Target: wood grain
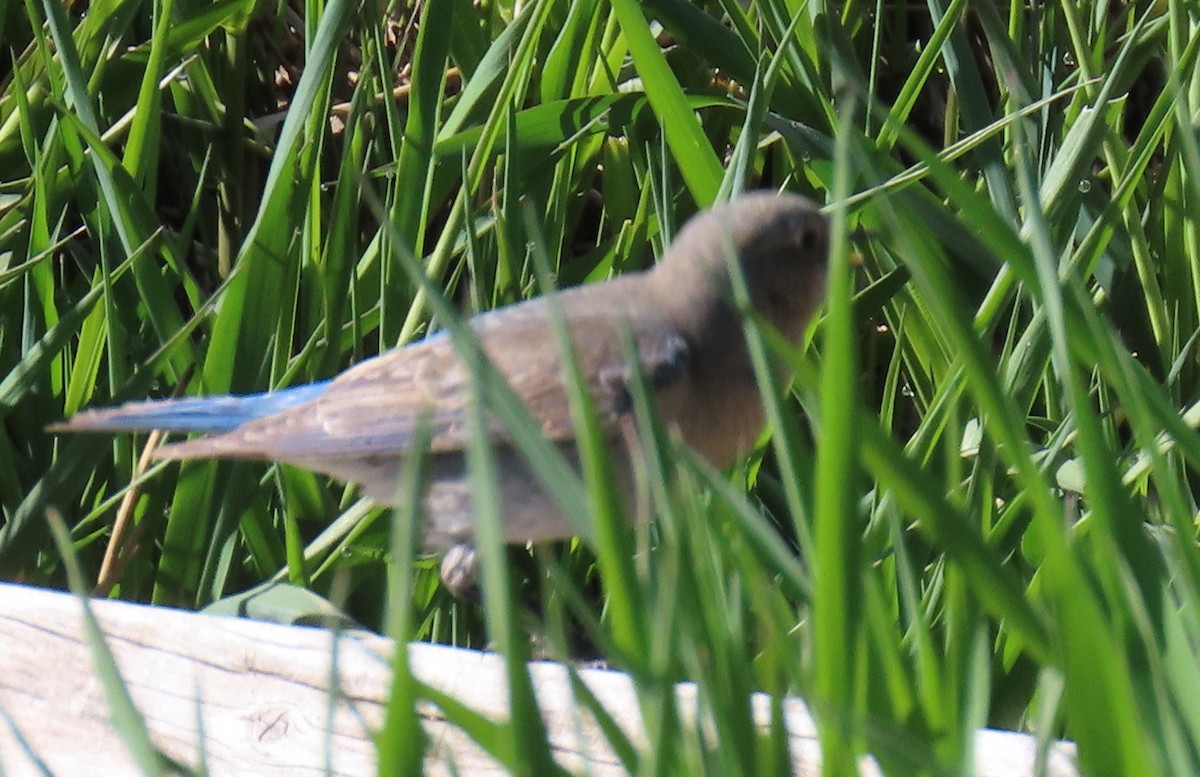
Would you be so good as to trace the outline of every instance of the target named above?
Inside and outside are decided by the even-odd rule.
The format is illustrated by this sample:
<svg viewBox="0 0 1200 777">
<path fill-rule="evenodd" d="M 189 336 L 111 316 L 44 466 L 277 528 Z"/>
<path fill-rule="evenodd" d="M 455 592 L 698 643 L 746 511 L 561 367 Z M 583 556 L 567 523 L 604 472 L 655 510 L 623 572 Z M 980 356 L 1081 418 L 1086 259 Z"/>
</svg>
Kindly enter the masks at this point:
<svg viewBox="0 0 1200 777">
<path fill-rule="evenodd" d="M 90 602 L 131 694 L 159 748 L 175 760 L 196 767 L 202 745 L 211 775 L 322 774 L 369 775 L 377 771 L 371 732 L 380 727 L 390 679 L 391 642 L 373 634 L 287 626 L 104 600 Z M 40 774 L 117 775 L 138 773 L 125 745 L 109 722 L 109 708 L 85 638 L 80 600 L 62 593 L 0 583 L 0 771 L 8 775 Z M 624 773 L 588 714 L 574 705 L 565 668 L 555 663 L 534 662 L 529 668 L 557 760 L 569 769 L 607 776 Z M 497 720 L 505 718 L 507 707 L 502 659 L 490 653 L 415 643 L 409 647 L 414 676 Z M 475 775 L 503 774 L 503 770 L 430 704 L 420 708 L 421 721 L 433 744 L 425 762 L 427 773 Z M 1034 738 L 1009 732 L 981 731 L 976 736 L 976 774 L 982 777 L 1014 777 L 1033 774 Z M 636 745 L 645 743 L 635 690 L 629 676 L 613 671 L 581 669 L 579 674 Z M 820 764 L 813 721 L 800 699 L 785 701 L 795 775 L 818 775 Z M 1052 746 L 1046 774 L 1052 777 L 1075 777 L 1074 748 L 1067 742 Z M 691 716 L 696 708 L 696 687 L 683 683 L 676 688 L 682 714 Z M 760 726 L 769 720 L 769 700 L 761 694 L 751 700 Z M 874 763 L 865 759 L 863 774 L 880 774 Z"/>
</svg>

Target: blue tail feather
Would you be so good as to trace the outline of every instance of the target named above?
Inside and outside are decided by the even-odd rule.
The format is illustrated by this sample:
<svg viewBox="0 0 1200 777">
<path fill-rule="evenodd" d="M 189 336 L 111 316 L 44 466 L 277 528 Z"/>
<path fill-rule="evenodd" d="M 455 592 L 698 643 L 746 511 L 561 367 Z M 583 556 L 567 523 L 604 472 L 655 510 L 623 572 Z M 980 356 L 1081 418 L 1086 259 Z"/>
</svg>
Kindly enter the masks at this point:
<svg viewBox="0 0 1200 777">
<path fill-rule="evenodd" d="M 278 413 L 317 398 L 327 390 L 330 380 L 275 391 L 256 394 L 172 399 L 128 403 L 117 407 L 96 409 L 82 412 L 57 428 L 65 430 L 115 430 L 146 431 L 153 430 L 207 432 L 219 432 L 232 430 L 251 420 Z"/>
</svg>

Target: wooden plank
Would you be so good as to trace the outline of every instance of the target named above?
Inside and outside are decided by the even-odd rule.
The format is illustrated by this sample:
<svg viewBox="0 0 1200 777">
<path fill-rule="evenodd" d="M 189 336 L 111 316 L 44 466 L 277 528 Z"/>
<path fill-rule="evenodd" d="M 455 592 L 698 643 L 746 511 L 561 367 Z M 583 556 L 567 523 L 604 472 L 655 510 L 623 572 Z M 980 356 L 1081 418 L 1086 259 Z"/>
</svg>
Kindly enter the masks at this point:
<svg viewBox="0 0 1200 777">
<path fill-rule="evenodd" d="M 376 773 L 371 732 L 380 726 L 390 680 L 390 641 L 371 634 L 285 626 L 105 600 L 91 602 L 124 679 L 158 747 L 181 763 L 198 766 L 201 741 L 211 774 L 320 774 L 365 775 Z M 138 773 L 124 744 L 109 722 L 108 706 L 83 634 L 80 603 L 68 594 L 0 583 L 0 772 L 18 775 L 41 772 L 37 759 L 53 774 L 114 775 Z M 563 666 L 535 661 L 529 667 L 557 760 L 568 768 L 605 776 L 624 773 L 588 714 L 575 708 Z M 495 719 L 504 719 L 507 707 L 502 659 L 492 654 L 435 645 L 412 644 L 410 653 L 414 676 Z M 504 774 L 503 770 L 430 705 L 420 710 L 422 723 L 434 744 L 425 764 L 429 773 L 475 775 Z M 1032 774 L 1035 745 L 1031 736 L 983 730 L 976 737 L 977 776 L 1015 777 Z M 644 743 L 635 691 L 629 676 L 616 672 L 582 668 L 582 678 L 636 744 Z M 796 775 L 820 773 L 814 723 L 800 699 L 785 701 Z M 1049 777 L 1077 776 L 1072 745 L 1058 742 L 1051 751 Z M 676 690 L 686 715 L 696 708 L 695 686 L 682 683 Z M 769 700 L 759 693 L 751 702 L 761 726 L 769 720 Z M 336 657 L 337 701 L 330 709 Z M 880 773 L 867 759 L 863 773 Z"/>
</svg>

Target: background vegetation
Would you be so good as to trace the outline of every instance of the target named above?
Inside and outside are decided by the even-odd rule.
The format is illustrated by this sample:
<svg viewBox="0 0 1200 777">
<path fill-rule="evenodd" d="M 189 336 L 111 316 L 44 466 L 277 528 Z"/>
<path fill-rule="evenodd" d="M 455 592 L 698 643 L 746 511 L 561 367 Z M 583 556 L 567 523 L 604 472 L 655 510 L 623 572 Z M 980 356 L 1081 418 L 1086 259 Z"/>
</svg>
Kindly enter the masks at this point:
<svg viewBox="0 0 1200 777">
<path fill-rule="evenodd" d="M 84 568 L 110 595 L 196 608 L 277 577 L 331 594 L 360 622 L 402 637 L 498 646 L 512 661 L 514 720 L 470 730 L 510 768 L 542 774 L 549 755 L 519 671 L 533 641 L 549 657 L 596 657 L 635 676 L 653 736 L 646 751 L 615 742 L 630 772 L 760 774 L 787 771 L 783 729 L 756 735 L 745 699 L 752 690 L 805 696 L 819 718 L 831 772 L 869 751 L 892 773 L 967 773 L 974 728 L 991 724 L 1075 739 L 1088 774 L 1200 774 L 1200 554 L 1196 545 L 1200 302 L 1200 152 L 1196 134 L 1200 13 L 1192 3 L 759 2 L 654 0 L 382 3 L 159 0 L 0 3 L 0 354 L 0 575 L 41 585 L 63 585 L 65 571 L 44 519 L 50 506 L 64 514 Z M 789 188 L 828 203 L 836 229 L 828 312 L 803 355 L 748 326 L 762 356 L 790 364 L 796 385 L 773 404 L 770 436 L 737 472 L 710 473 L 660 439 L 650 441 L 654 527 L 630 529 L 603 498 L 575 496 L 594 528 L 592 541 L 538 552 L 484 548 L 484 605 L 454 602 L 437 587 L 434 560 L 407 563 L 410 535 L 341 487 L 293 468 L 205 463 L 144 466 L 145 439 L 52 436 L 43 427 L 85 407 L 147 396 L 253 391 L 316 380 L 428 330 L 436 302 L 405 269 L 409 252 L 464 314 L 538 294 L 537 258 L 548 256 L 558 285 L 585 283 L 649 263 L 690 213 L 748 187 Z M 419 752 L 403 745 L 420 691 L 401 673 L 381 754 L 388 769 Z M 694 679 L 715 736 L 707 741 L 676 714 L 670 681 Z"/>
</svg>

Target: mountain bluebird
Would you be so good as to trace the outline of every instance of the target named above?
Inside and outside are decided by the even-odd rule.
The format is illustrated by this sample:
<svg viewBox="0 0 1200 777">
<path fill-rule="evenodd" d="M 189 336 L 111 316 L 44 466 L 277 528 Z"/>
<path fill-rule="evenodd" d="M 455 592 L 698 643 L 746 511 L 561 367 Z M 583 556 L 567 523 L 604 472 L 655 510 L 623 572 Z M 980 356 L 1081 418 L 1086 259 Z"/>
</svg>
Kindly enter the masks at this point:
<svg viewBox="0 0 1200 777">
<path fill-rule="evenodd" d="M 756 440 L 765 420 L 740 317 L 731 297 L 729 258 L 736 258 L 747 285 L 751 306 L 764 321 L 795 343 L 824 296 L 828 224 L 814 203 L 796 195 L 759 192 L 710 209 L 690 221 L 655 268 L 555 293 L 612 452 L 618 489 L 632 502 L 634 445 L 629 444 L 634 412 L 621 330 L 627 327 L 662 421 L 717 469 L 727 467 Z M 216 457 L 281 461 L 361 485 L 365 493 L 382 504 L 396 504 L 398 475 L 423 417 L 432 431 L 424 508 L 424 541 L 429 550 L 454 550 L 442 573 L 449 583 L 461 582 L 471 573 L 471 493 L 465 460 L 472 381 L 450 338 L 441 333 L 359 363 L 332 380 L 262 394 L 148 401 L 83 412 L 56 429 L 70 431 L 157 429 L 206 432 L 209 436 L 161 447 L 158 456 L 173 459 Z M 577 467 L 566 381 L 546 297 L 479 314 L 469 323 L 483 350 L 526 406 L 548 440 L 555 442 Z M 575 535 L 574 524 L 540 483 L 497 422 L 491 428 L 504 536 L 509 543 L 549 541 Z"/>
</svg>

